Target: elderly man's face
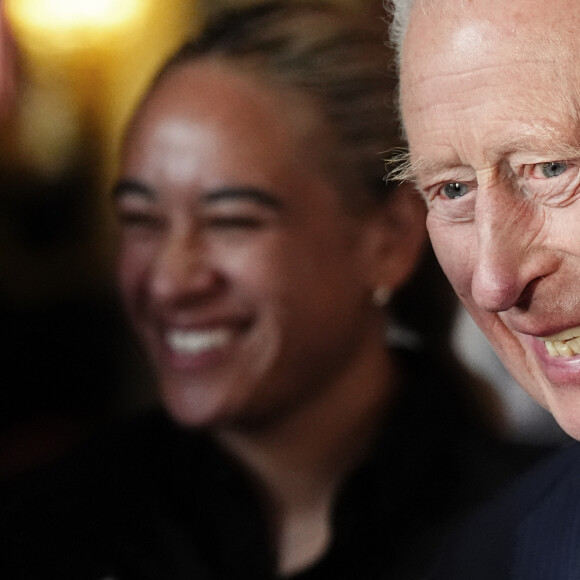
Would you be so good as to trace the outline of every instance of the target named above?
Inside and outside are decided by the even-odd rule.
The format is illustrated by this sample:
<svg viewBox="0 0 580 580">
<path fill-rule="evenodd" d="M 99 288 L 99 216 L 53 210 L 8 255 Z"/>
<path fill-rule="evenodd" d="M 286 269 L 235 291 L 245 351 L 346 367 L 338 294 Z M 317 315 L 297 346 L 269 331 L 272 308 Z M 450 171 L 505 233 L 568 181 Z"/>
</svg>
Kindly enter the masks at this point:
<svg viewBox="0 0 580 580">
<path fill-rule="evenodd" d="M 576 0 L 479 0 L 469 4 L 455 0 L 444 0 L 432 9 L 415 9 L 403 51 L 402 74 L 402 108 L 417 182 L 429 205 L 428 227 L 438 257 L 460 298 L 491 341 L 509 370 L 534 398 L 552 412 L 562 427 L 571 435 L 580 439 L 580 216 L 580 14 Z"/>
</svg>

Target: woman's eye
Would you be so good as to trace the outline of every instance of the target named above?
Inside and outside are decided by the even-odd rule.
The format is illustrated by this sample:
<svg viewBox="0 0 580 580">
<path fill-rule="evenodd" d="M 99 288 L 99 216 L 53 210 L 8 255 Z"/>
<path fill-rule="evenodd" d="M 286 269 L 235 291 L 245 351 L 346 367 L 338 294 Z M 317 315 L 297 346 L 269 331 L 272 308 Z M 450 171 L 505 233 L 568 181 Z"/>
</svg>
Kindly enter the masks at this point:
<svg viewBox="0 0 580 580">
<path fill-rule="evenodd" d="M 459 182 L 451 182 L 444 185 L 441 189 L 442 194 L 449 199 L 456 199 L 461 197 L 465 195 L 469 192 L 469 185 Z"/>
<path fill-rule="evenodd" d="M 238 229 L 236 228 L 245 229 L 256 229 L 263 225 L 263 220 L 253 216 L 217 216 L 210 219 L 210 223 L 213 227 L 229 229 Z"/>
<path fill-rule="evenodd" d="M 158 221 L 156 217 L 147 213 L 143 213 L 134 211 L 126 211 L 120 210 L 118 213 L 118 219 L 119 223 L 125 226 L 154 227 Z"/>
<path fill-rule="evenodd" d="M 554 162 L 550 162 L 540 163 L 534 166 L 534 173 L 540 172 L 543 177 L 548 179 L 556 177 L 564 173 L 568 168 L 568 163 L 561 161 L 556 161 Z"/>
</svg>

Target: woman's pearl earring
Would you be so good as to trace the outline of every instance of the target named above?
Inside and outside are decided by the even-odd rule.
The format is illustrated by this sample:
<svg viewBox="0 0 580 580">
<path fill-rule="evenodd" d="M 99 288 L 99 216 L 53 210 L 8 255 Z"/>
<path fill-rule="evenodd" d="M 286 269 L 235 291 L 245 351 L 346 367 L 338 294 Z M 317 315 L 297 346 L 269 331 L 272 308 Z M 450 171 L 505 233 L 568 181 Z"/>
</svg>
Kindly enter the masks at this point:
<svg viewBox="0 0 580 580">
<path fill-rule="evenodd" d="M 381 308 L 385 307 L 388 303 L 390 299 L 392 294 L 391 290 L 387 287 L 379 287 L 374 290 L 372 298 L 373 302 L 376 307 Z"/>
</svg>

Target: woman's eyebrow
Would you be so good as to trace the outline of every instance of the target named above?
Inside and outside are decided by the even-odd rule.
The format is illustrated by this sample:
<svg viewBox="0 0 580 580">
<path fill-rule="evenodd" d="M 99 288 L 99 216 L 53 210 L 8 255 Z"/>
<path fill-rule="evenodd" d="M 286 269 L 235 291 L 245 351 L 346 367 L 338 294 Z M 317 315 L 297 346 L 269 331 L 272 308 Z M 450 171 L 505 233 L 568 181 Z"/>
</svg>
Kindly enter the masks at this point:
<svg viewBox="0 0 580 580">
<path fill-rule="evenodd" d="M 278 210 L 283 209 L 284 205 L 283 201 L 278 197 L 261 189 L 253 187 L 225 187 L 212 190 L 205 193 L 201 196 L 203 202 L 207 204 L 211 204 L 229 201 L 245 200 L 259 205 Z M 114 200 L 127 195 L 134 195 L 143 196 L 149 199 L 155 198 L 155 193 L 153 189 L 139 181 L 129 178 L 122 178 L 112 187 L 111 194 Z"/>
<path fill-rule="evenodd" d="M 284 205 L 283 201 L 278 197 L 261 189 L 253 187 L 224 187 L 207 192 L 202 196 L 204 201 L 209 204 L 225 201 L 244 200 L 248 201 L 277 210 L 283 209 Z"/>
</svg>

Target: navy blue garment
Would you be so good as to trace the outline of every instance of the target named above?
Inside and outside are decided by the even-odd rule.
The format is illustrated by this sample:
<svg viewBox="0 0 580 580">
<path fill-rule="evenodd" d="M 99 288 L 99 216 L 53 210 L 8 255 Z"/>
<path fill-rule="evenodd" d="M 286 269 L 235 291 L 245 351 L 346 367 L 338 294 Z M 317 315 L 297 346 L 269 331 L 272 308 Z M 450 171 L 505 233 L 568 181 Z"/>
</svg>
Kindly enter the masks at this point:
<svg viewBox="0 0 580 580">
<path fill-rule="evenodd" d="M 459 532 L 441 561 L 432 580 L 580 580 L 580 444 L 574 442 L 516 483 L 499 498 L 478 511 Z"/>
</svg>

